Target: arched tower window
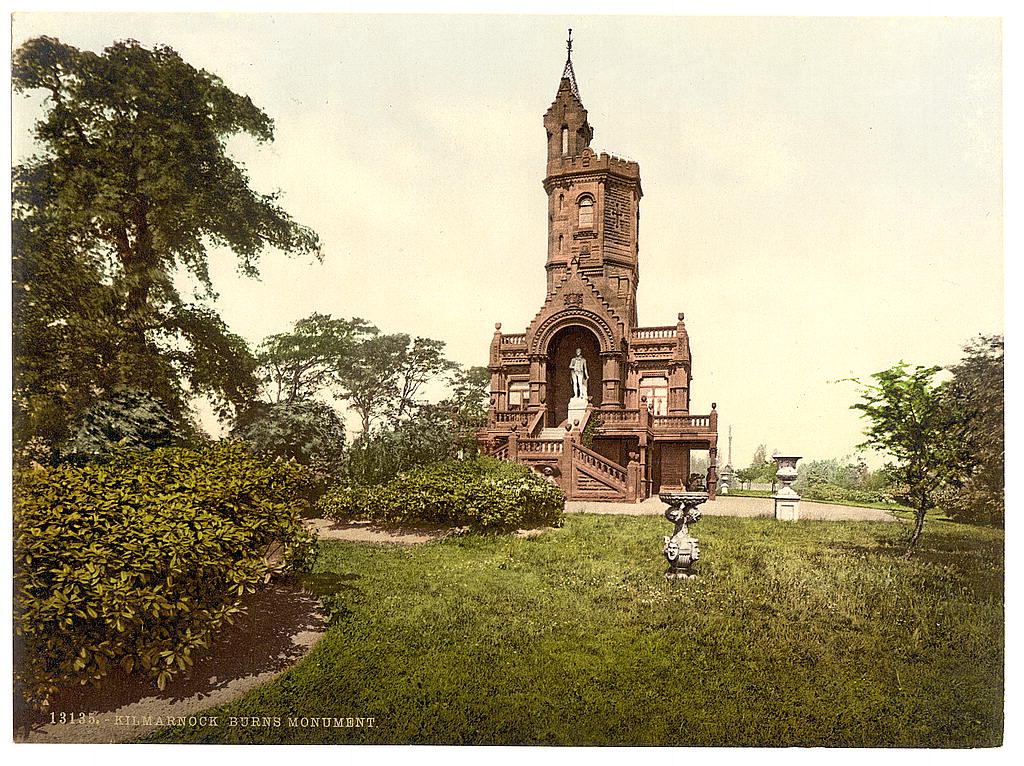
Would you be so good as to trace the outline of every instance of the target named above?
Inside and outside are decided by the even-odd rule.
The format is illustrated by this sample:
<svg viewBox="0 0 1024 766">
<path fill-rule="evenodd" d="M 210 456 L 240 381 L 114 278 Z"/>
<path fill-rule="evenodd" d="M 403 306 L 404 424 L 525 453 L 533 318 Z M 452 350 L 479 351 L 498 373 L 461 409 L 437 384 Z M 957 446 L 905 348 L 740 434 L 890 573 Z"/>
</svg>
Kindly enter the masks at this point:
<svg viewBox="0 0 1024 766">
<path fill-rule="evenodd" d="M 579 199 L 579 209 L 578 224 L 580 228 L 591 228 L 593 225 L 593 212 L 594 200 L 588 194 Z"/>
<path fill-rule="evenodd" d="M 558 253 L 562 253 L 563 249 L 563 243 L 564 237 L 560 234 L 558 237 Z"/>
<path fill-rule="evenodd" d="M 563 126 L 561 132 L 561 152 L 562 156 L 568 155 L 569 134 L 569 130 L 567 126 Z"/>
</svg>

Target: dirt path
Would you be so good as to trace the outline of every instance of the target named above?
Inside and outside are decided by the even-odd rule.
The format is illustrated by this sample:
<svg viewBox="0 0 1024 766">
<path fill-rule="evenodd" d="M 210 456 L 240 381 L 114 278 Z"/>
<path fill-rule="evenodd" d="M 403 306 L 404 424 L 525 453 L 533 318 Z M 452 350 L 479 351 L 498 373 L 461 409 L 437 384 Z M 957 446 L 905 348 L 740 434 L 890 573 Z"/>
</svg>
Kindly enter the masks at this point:
<svg viewBox="0 0 1024 766">
<path fill-rule="evenodd" d="M 273 584 L 250 600 L 248 613 L 220 633 L 210 650 L 189 669 L 173 679 L 162 692 L 152 682 L 122 673 L 112 674 L 107 685 L 98 690 L 87 687 L 71 690 L 53 703 L 51 710 L 91 714 L 97 723 L 70 724 L 50 723 L 50 714 L 35 714 L 28 711 L 15 711 L 15 740 L 25 742 L 60 743 L 117 743 L 137 738 L 162 727 L 169 717 L 186 719 L 212 707 L 231 701 L 253 688 L 269 681 L 302 659 L 325 633 L 326 623 L 317 598 L 291 585 Z"/>
<path fill-rule="evenodd" d="M 425 543 L 465 531 L 465 528 L 421 526 L 396 528 L 386 527 L 367 521 L 338 522 L 331 519 L 305 519 L 306 525 L 315 530 L 321 539 L 334 539 L 358 542 L 385 543 L 404 545 L 411 545 Z"/>
<path fill-rule="evenodd" d="M 887 510 L 827 504 L 801 500 L 799 506 L 800 519 L 816 520 L 897 522 L 900 521 Z M 748 517 L 774 517 L 772 498 L 729 496 L 718 496 L 716 500 L 703 503 L 698 509 L 705 515 Z M 619 514 L 632 515 L 662 515 L 667 506 L 655 496 L 636 504 L 618 503 L 566 502 L 566 513 Z"/>
</svg>

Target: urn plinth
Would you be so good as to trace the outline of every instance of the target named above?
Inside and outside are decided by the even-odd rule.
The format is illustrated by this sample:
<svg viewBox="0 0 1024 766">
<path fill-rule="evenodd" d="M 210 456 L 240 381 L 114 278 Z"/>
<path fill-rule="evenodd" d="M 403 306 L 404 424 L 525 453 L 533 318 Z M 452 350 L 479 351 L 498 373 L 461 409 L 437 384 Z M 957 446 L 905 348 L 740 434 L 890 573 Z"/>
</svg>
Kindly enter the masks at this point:
<svg viewBox="0 0 1024 766">
<path fill-rule="evenodd" d="M 799 505 L 800 495 L 790 486 L 798 477 L 797 462 L 803 457 L 794 455 L 774 455 L 773 457 L 778 466 L 776 474 L 780 487 L 773 497 L 776 519 L 795 521 L 799 519 Z"/>
</svg>

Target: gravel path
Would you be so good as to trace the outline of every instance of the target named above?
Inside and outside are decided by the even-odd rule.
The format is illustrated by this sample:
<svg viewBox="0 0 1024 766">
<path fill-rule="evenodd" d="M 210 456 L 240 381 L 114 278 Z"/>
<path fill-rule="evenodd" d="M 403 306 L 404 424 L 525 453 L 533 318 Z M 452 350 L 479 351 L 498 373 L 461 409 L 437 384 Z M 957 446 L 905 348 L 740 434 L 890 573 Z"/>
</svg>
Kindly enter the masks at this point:
<svg viewBox="0 0 1024 766">
<path fill-rule="evenodd" d="M 897 518 L 887 510 L 827 504 L 801 500 L 799 504 L 800 519 L 817 520 L 868 521 L 899 522 Z M 705 515 L 748 517 L 773 517 L 775 512 L 772 498 L 729 496 L 725 495 L 705 503 L 697 508 Z M 658 497 L 654 496 L 638 504 L 622 503 L 567 502 L 565 508 L 568 513 L 621 514 L 628 515 L 662 515 L 666 506 Z"/>
</svg>

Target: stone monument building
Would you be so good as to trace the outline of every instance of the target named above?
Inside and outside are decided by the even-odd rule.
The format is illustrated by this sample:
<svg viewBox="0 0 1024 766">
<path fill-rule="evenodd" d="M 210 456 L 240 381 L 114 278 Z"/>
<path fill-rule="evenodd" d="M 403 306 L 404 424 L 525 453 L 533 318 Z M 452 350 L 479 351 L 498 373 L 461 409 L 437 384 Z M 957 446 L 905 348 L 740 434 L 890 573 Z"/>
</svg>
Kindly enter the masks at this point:
<svg viewBox="0 0 1024 766">
<path fill-rule="evenodd" d="M 500 458 L 525 463 L 556 481 L 570 500 L 639 501 L 662 489 L 687 486 L 691 450 L 709 450 L 710 466 L 705 482 L 712 499 L 716 489 L 717 412 L 690 414 L 691 354 L 682 312 L 673 326 L 638 327 L 636 294 L 639 278 L 638 228 L 642 193 L 639 164 L 590 149 L 593 131 L 579 93 L 571 60 L 571 36 L 566 64 L 554 102 L 544 116 L 547 166 L 543 185 L 548 197 L 548 238 L 546 264 L 546 299 L 524 333 L 503 333 L 499 322 L 489 348 L 490 398 L 487 426 L 478 433 L 484 450 Z"/>
</svg>

